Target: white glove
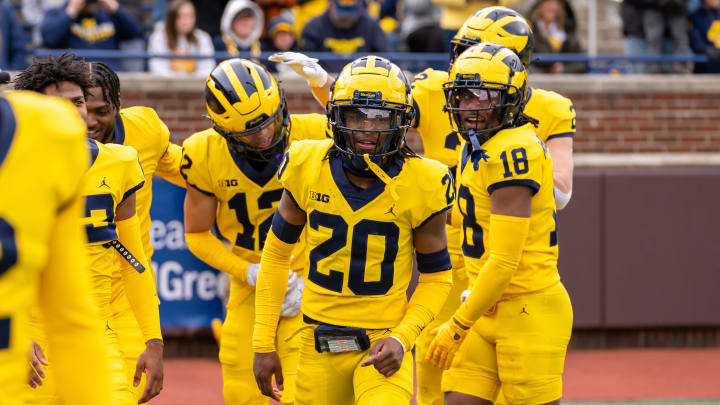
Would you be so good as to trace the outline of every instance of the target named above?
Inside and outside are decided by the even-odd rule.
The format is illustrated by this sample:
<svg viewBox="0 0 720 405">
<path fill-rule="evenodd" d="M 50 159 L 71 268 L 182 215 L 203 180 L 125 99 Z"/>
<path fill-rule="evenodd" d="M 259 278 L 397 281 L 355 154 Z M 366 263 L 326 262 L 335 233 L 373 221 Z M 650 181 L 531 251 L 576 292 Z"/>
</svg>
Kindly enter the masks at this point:
<svg viewBox="0 0 720 405">
<path fill-rule="evenodd" d="M 471 291 L 472 290 L 468 289 L 462 292 L 460 298 L 461 303 L 464 303 L 470 295 Z"/>
<path fill-rule="evenodd" d="M 302 77 L 306 79 L 310 87 L 322 87 L 327 83 L 328 75 L 326 71 L 317 63 L 318 59 L 309 57 L 301 53 L 295 52 L 280 52 L 274 54 L 269 57 L 269 61 L 281 63 L 289 67 Z"/>
<path fill-rule="evenodd" d="M 280 317 L 292 317 L 301 312 L 302 292 L 304 288 L 304 282 L 302 278 L 298 278 L 297 274 L 294 271 L 290 270 L 287 289 L 281 309 Z"/>
<path fill-rule="evenodd" d="M 255 264 L 253 263 L 248 266 L 246 273 L 246 284 L 255 287 L 260 266 L 259 264 Z"/>
</svg>

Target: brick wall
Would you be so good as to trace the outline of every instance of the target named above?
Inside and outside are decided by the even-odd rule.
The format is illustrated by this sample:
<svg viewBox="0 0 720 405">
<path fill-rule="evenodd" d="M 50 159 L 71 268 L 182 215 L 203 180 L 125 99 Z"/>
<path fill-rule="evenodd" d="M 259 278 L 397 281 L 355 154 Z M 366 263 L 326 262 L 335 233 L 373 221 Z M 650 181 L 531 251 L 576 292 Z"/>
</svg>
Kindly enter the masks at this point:
<svg viewBox="0 0 720 405">
<path fill-rule="evenodd" d="M 577 113 L 577 134 L 575 140 L 575 153 L 660 152 L 720 152 L 720 78 L 711 76 L 646 75 L 642 76 L 568 75 L 559 76 L 535 75 L 530 80 L 534 87 L 558 91 L 573 100 Z M 208 121 L 201 116 L 205 113 L 203 98 L 204 81 L 200 79 L 160 79 L 141 74 L 122 75 L 123 105 L 143 105 L 154 107 L 171 130 L 173 141 L 178 143 L 194 132 L 208 127 Z M 281 86 L 285 89 L 290 111 L 294 113 L 324 112 L 312 97 L 303 80 L 292 77 L 281 80 Z"/>
</svg>

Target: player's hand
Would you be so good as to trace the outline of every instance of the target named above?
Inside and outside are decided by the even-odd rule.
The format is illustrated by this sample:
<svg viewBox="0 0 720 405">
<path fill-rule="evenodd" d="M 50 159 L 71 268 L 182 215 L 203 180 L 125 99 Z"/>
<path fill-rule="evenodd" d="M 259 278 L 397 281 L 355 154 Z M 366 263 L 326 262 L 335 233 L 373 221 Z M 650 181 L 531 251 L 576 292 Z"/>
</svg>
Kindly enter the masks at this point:
<svg viewBox="0 0 720 405">
<path fill-rule="evenodd" d="M 163 377 L 164 377 L 162 360 L 163 356 L 163 342 L 157 339 L 152 339 L 146 343 L 146 349 L 139 355 L 133 381 L 133 386 L 137 387 L 141 380 L 142 373 L 145 372 L 146 376 L 146 384 L 145 389 L 137 403 L 145 403 L 159 394 L 163 387 Z"/>
<path fill-rule="evenodd" d="M 302 292 L 304 288 L 304 282 L 302 278 L 297 276 L 296 272 L 290 270 L 286 292 L 282 306 L 280 316 L 283 317 L 292 317 L 297 315 L 301 311 L 302 296 Z"/>
<path fill-rule="evenodd" d="M 468 332 L 470 327 L 463 325 L 453 317 L 448 321 L 431 331 L 434 338 L 425 357 L 425 361 L 430 362 L 440 369 L 449 369 L 455 354 L 461 345 Z"/>
<path fill-rule="evenodd" d="M 321 87 L 325 85 L 328 79 L 328 73 L 317 63 L 318 59 L 309 57 L 301 53 L 295 52 L 280 52 L 274 54 L 269 57 L 269 61 L 281 63 L 291 68 L 299 75 L 307 80 L 310 87 Z"/>
<path fill-rule="evenodd" d="M 249 265 L 246 271 L 246 284 L 251 285 L 249 286 L 255 287 L 256 285 L 258 273 L 260 269 L 260 265 L 254 263 Z"/>
<path fill-rule="evenodd" d="M 46 375 L 42 366 L 47 366 L 48 364 L 43 352 L 41 346 L 34 341 L 31 341 L 31 361 L 30 376 L 29 385 L 33 388 L 43 385 L 42 378 L 45 378 Z"/>
<path fill-rule="evenodd" d="M 268 353 L 254 353 L 253 369 L 257 385 L 263 395 L 267 396 L 279 402 L 281 399 L 281 392 L 283 389 L 283 379 L 281 362 L 277 352 L 272 352 Z M 274 375 L 277 388 L 273 387 L 272 379 Z"/>
<path fill-rule="evenodd" d="M 363 362 L 361 366 L 365 367 L 370 365 L 374 365 L 375 369 L 386 378 L 392 375 L 400 369 L 405 352 L 401 343 L 394 338 L 389 337 L 377 340 L 370 349 L 368 359 Z"/>
</svg>

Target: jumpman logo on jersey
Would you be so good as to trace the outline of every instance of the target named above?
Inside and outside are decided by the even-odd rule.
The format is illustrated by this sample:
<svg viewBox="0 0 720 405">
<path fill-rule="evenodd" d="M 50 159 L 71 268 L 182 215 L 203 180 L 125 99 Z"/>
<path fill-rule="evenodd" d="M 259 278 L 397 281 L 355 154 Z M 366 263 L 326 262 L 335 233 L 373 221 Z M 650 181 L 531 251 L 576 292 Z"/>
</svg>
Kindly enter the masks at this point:
<svg viewBox="0 0 720 405">
<path fill-rule="evenodd" d="M 111 188 L 106 182 L 106 177 L 104 176 L 102 180 L 102 183 L 97 187 L 100 188 L 104 186 L 110 188 Z"/>
<path fill-rule="evenodd" d="M 396 215 L 393 211 L 394 206 L 395 205 L 391 206 L 387 212 L 384 213 L 387 214 L 392 214 L 393 216 L 397 216 Z"/>
<path fill-rule="evenodd" d="M 526 310 L 526 305 L 524 305 L 521 312 L 519 313 L 521 314 L 525 313 L 523 314 L 529 315 L 529 314 Z"/>
</svg>

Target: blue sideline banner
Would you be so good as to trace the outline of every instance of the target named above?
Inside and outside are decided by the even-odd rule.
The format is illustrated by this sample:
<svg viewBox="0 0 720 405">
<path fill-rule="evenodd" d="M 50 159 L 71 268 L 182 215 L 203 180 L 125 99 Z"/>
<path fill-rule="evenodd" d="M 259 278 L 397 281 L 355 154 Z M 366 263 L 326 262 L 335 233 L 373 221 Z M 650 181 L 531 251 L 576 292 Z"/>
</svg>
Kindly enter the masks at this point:
<svg viewBox="0 0 720 405">
<path fill-rule="evenodd" d="M 152 220 L 150 235 L 153 248 L 152 265 L 156 275 L 157 291 L 161 302 L 160 309 L 160 317 L 162 329 L 193 329 L 209 327 L 212 318 L 224 318 L 221 297 L 225 288 L 226 278 L 195 257 L 188 249 L 184 239 L 183 206 L 185 194 L 184 189 L 156 177 L 153 182 L 153 199 L 150 213 Z"/>
</svg>

